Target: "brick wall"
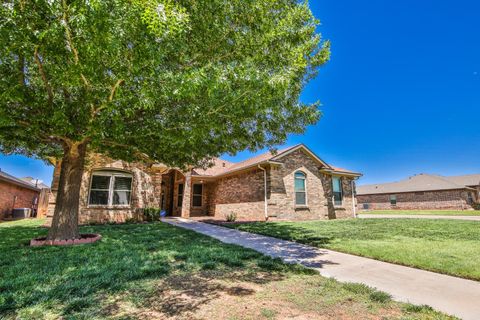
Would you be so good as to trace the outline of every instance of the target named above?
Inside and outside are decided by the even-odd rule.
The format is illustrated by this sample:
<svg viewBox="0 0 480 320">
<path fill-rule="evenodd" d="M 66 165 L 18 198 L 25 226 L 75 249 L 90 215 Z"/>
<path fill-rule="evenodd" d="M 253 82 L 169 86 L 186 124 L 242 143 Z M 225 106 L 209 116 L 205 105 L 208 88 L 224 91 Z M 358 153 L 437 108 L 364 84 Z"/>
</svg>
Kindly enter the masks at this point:
<svg viewBox="0 0 480 320">
<path fill-rule="evenodd" d="M 209 212 L 215 219 L 224 219 L 229 214 L 233 213 L 237 215 L 237 220 L 247 221 L 260 220 L 265 220 L 264 209 L 264 183 L 263 172 L 259 169 L 255 169 L 243 173 L 217 180 L 216 183 L 211 185 L 209 205 Z"/>
<path fill-rule="evenodd" d="M 39 192 L 18 186 L 4 181 L 0 181 L 0 219 L 6 218 L 11 216 L 12 210 L 14 208 L 31 208 L 35 198 L 39 196 Z"/>
<path fill-rule="evenodd" d="M 268 206 L 269 215 L 277 219 L 297 220 L 347 218 L 353 216 L 353 205 L 351 183 L 351 178 L 346 177 L 342 177 L 343 201 L 341 206 L 333 206 L 332 178 L 330 174 L 325 174 L 320 171 L 321 165 L 300 149 L 279 159 L 278 161 L 284 164 L 280 166 L 273 166 L 269 171 L 268 179 L 269 191 L 268 200 L 269 208 Z M 307 204 L 307 208 L 295 207 L 294 173 L 300 171 L 306 174 L 306 182 Z"/>
<path fill-rule="evenodd" d="M 175 170 L 164 174 L 142 164 L 117 161 L 95 154 L 89 154 L 81 183 L 79 217 L 80 223 L 123 222 L 130 218 L 138 218 L 143 207 L 161 207 L 162 188 L 165 193 L 165 208 L 169 211 L 173 193 L 173 215 L 195 216 L 208 215 L 216 219 L 224 219 L 229 214 L 236 214 L 238 220 L 248 221 L 257 220 L 265 220 L 264 201 L 264 172 L 258 168 L 247 170 L 241 173 L 221 178 L 214 181 L 201 181 L 199 177 L 188 177 Z M 320 172 L 320 164 L 300 149 L 281 158 L 282 166 L 267 167 L 267 199 L 269 216 L 277 219 L 300 220 L 353 217 L 351 178 L 342 177 L 343 199 L 342 205 L 337 207 L 333 205 L 331 175 Z M 131 203 L 129 207 L 88 206 L 88 198 L 92 173 L 97 170 L 114 170 L 130 172 L 133 177 Z M 300 209 L 295 207 L 294 174 L 298 169 L 306 174 L 307 198 L 308 206 Z M 49 209 L 49 215 L 53 215 L 60 172 L 60 162 L 54 172 Z M 192 207 L 192 188 L 194 183 L 203 183 L 203 202 L 201 207 Z M 177 204 L 179 183 L 184 183 L 184 205 L 183 212 Z M 191 181 L 190 188 L 185 181 Z"/>
<path fill-rule="evenodd" d="M 465 189 L 461 189 L 457 190 L 452 190 L 432 191 L 420 192 L 400 193 L 396 194 L 397 198 L 397 205 L 390 205 L 390 194 L 358 195 L 357 197 L 359 209 L 364 210 L 364 204 L 368 204 L 370 210 L 387 210 L 391 209 L 395 210 L 412 210 L 445 209 L 460 210 L 471 209 L 471 206 L 467 203 L 468 191 Z"/>
</svg>

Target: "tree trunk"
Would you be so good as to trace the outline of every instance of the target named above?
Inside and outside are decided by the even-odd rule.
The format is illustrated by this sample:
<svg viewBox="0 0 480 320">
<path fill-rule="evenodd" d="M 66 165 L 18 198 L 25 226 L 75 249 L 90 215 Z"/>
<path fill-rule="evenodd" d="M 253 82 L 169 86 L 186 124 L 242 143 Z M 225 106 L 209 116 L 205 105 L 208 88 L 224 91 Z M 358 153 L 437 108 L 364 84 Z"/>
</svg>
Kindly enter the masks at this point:
<svg viewBox="0 0 480 320">
<path fill-rule="evenodd" d="M 81 184 L 85 161 L 87 143 L 76 142 L 64 147 L 64 154 L 61 163 L 61 167 L 60 176 L 53 219 L 47 238 L 47 240 L 65 240 L 76 239 L 80 238 L 78 224 L 78 216 Z"/>
</svg>

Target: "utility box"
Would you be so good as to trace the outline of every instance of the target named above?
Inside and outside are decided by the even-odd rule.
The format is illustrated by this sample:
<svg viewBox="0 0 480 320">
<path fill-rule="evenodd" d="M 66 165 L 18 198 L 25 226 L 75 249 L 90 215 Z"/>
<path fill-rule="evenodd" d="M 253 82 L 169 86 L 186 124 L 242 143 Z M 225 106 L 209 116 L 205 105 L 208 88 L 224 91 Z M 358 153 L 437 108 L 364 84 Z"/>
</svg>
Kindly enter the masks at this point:
<svg viewBox="0 0 480 320">
<path fill-rule="evenodd" d="M 22 219 L 31 217 L 31 209 L 29 208 L 15 208 L 14 210 L 13 208 L 12 214 L 14 219 Z"/>
</svg>

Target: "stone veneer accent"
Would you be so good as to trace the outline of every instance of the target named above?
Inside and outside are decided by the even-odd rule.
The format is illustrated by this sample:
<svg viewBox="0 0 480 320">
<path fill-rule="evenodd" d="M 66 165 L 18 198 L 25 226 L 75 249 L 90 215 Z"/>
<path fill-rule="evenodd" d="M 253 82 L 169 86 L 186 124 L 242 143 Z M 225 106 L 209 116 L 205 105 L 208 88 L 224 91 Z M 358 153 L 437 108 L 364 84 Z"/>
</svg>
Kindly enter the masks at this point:
<svg viewBox="0 0 480 320">
<path fill-rule="evenodd" d="M 123 161 L 116 161 L 97 154 L 90 154 L 86 162 L 85 169 L 81 183 L 79 217 L 79 224 L 96 223 L 104 223 L 108 222 L 121 223 L 129 219 L 140 219 L 141 215 L 141 209 L 147 207 L 160 207 L 160 201 L 162 176 L 160 172 L 155 171 L 142 164 L 136 163 L 130 163 Z M 114 207 L 96 205 L 91 207 L 88 203 L 88 199 L 90 183 L 93 172 L 104 170 L 117 170 L 130 173 L 133 177 L 131 202 L 130 206 Z M 49 213 L 52 217 L 54 209 L 56 194 L 58 187 L 60 172 L 60 162 L 55 168 L 52 186 L 52 194 L 49 206 Z"/>
<path fill-rule="evenodd" d="M 412 192 L 392 194 L 357 195 L 358 206 L 360 210 L 365 210 L 364 204 L 368 205 L 368 210 L 424 210 L 448 209 L 455 210 L 464 210 L 473 208 L 468 202 L 468 192 L 472 193 L 473 198 L 478 200 L 478 191 L 476 196 L 474 191 L 469 191 L 465 189 L 460 189 L 456 190 L 445 190 L 418 192 Z M 397 205 L 391 205 L 390 200 L 391 195 L 397 195 Z"/>
<path fill-rule="evenodd" d="M 322 166 L 309 155 L 301 150 L 297 150 L 276 160 L 283 165 L 274 165 L 269 169 L 267 181 L 269 191 L 267 196 L 268 198 L 268 209 L 269 217 L 277 219 L 294 220 L 308 220 L 329 219 L 353 217 L 353 207 L 351 183 L 352 179 L 345 176 L 341 178 L 343 193 L 343 201 L 341 206 L 335 207 L 333 203 L 332 176 L 321 172 Z M 303 171 L 306 175 L 306 181 L 307 203 L 307 207 L 299 207 L 295 206 L 294 174 L 298 171 Z"/>
</svg>

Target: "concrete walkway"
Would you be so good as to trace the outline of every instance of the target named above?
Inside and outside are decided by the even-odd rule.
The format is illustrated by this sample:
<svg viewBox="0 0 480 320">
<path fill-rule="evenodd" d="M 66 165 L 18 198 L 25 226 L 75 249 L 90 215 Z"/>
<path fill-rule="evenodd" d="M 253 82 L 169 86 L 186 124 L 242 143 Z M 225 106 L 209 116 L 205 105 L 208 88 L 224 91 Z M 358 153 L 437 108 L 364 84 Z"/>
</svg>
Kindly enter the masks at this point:
<svg viewBox="0 0 480 320">
<path fill-rule="evenodd" d="M 364 218 L 373 219 L 377 218 L 386 219 L 384 218 L 397 219 L 403 218 L 410 219 L 442 219 L 459 220 L 480 221 L 480 216 L 459 216 L 437 215 L 412 215 L 390 214 L 358 214 L 358 218 Z"/>
<path fill-rule="evenodd" d="M 170 218 L 162 220 L 172 225 L 192 230 L 202 234 L 210 236 L 226 243 L 234 244 L 253 249 L 271 257 L 278 257 L 289 263 L 299 263 L 307 267 L 317 269 L 322 276 L 331 277 L 343 282 L 356 282 L 365 284 L 391 294 L 395 300 L 421 305 L 428 305 L 440 311 L 468 320 L 480 320 L 480 282 L 472 281 L 370 259 L 323 249 L 316 248 L 292 242 L 236 230 L 199 222 L 180 218 L 174 219 Z"/>
</svg>

